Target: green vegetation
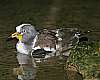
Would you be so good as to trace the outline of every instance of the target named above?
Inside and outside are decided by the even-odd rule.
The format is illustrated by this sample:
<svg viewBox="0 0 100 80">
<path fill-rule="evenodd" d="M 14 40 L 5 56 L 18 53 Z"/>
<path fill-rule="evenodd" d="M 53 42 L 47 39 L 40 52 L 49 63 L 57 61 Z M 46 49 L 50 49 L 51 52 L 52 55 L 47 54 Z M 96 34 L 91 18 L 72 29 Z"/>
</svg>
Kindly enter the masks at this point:
<svg viewBox="0 0 100 80">
<path fill-rule="evenodd" d="M 84 78 L 88 79 L 92 79 L 91 80 L 95 78 L 100 78 L 100 41 L 93 41 L 91 42 L 83 42 L 76 45 L 72 48 L 71 53 L 68 59 L 67 63 L 68 65 L 66 66 L 73 64 L 75 66 L 76 64 L 77 70 L 78 71 L 82 74 Z"/>
</svg>

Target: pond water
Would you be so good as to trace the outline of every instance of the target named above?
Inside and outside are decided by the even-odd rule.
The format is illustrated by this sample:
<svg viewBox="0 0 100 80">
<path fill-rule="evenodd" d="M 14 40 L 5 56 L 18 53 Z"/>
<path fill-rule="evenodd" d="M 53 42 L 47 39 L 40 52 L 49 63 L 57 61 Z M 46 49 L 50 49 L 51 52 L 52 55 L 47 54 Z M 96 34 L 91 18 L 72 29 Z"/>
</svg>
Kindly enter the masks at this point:
<svg viewBox="0 0 100 80">
<path fill-rule="evenodd" d="M 37 27 L 37 28 L 41 28 L 45 27 L 44 25 L 45 21 L 48 21 L 48 16 L 51 5 L 53 4 L 54 8 L 55 6 L 59 6 L 60 9 L 58 10 L 59 12 L 55 15 L 58 15 L 53 17 L 57 18 L 53 20 L 56 20 L 54 25 L 58 25 L 62 27 L 64 26 L 67 27 L 77 27 L 82 30 L 100 30 L 100 10 L 99 12 L 100 6 L 100 1 L 94 0 L 91 3 L 91 0 L 84 1 L 82 0 L 78 1 L 72 0 L 58 0 L 61 4 L 59 5 L 52 2 L 57 2 L 57 0 L 4 0 L 0 0 L 0 80 L 16 80 L 16 78 L 13 74 L 13 68 L 18 67 L 18 63 L 16 57 L 16 52 L 15 45 L 17 41 L 15 40 L 7 42 L 6 40 L 9 35 L 14 32 L 15 32 L 15 27 L 21 23 L 31 23 Z M 64 66 L 65 62 L 62 60 L 56 59 L 52 62 L 39 64 L 38 71 L 36 79 L 39 80 L 68 80 L 66 76 L 67 75 L 65 69 L 64 71 Z M 89 37 L 93 39 L 100 39 L 100 34 L 98 33 L 91 33 L 90 36 Z M 74 80 L 79 80 L 75 78 L 74 78 Z M 91 36 L 92 35 L 94 35 L 94 38 Z M 55 26 L 52 27 L 55 28 Z M 71 74 L 70 71 L 69 74 Z M 71 80 L 73 80 L 72 78 Z"/>
</svg>

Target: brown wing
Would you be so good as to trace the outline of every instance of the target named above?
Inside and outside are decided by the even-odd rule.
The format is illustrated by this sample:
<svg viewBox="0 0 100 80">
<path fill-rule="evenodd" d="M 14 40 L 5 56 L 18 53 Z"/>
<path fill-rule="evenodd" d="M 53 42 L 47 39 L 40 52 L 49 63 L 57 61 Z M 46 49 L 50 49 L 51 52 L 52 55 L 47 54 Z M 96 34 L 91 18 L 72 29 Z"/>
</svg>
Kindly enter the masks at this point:
<svg viewBox="0 0 100 80">
<path fill-rule="evenodd" d="M 57 41 L 55 35 L 50 34 L 50 32 L 48 31 L 44 31 L 42 32 L 38 35 L 38 39 L 35 46 L 40 46 L 41 48 L 45 47 L 56 48 L 56 45 Z"/>
</svg>

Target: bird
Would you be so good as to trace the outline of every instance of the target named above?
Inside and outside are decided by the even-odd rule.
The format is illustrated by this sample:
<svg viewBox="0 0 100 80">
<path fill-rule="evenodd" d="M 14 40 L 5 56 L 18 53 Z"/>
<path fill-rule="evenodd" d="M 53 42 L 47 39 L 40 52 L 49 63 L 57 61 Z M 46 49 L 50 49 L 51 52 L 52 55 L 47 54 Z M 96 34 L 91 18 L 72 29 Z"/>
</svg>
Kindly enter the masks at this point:
<svg viewBox="0 0 100 80">
<path fill-rule="evenodd" d="M 55 34 L 52 34 L 52 32 L 46 29 L 45 28 L 42 32 L 38 32 L 36 31 L 34 26 L 30 24 L 22 24 L 16 27 L 16 32 L 11 35 L 12 38 L 17 38 L 19 40 L 16 45 L 16 48 L 18 53 L 27 54 L 27 55 L 30 54 L 32 55 L 30 56 L 35 55 L 40 55 L 39 58 L 40 56 L 45 54 L 44 58 L 47 58 L 55 55 L 56 50 L 55 46 L 56 48 L 56 38 Z"/>
<path fill-rule="evenodd" d="M 24 54 L 29 54 L 29 53 L 32 49 L 33 44 L 32 44 L 34 40 L 35 36 L 36 38 L 37 32 L 34 27 L 35 26 L 33 26 L 30 24 L 22 24 L 16 27 L 16 32 L 11 35 L 11 38 L 17 38 L 19 40 L 16 45 L 17 52 Z"/>
<path fill-rule="evenodd" d="M 89 30 L 86 34 L 86 32 L 82 34 L 83 33 L 77 32 L 75 33 L 73 37 L 73 39 L 76 38 L 77 40 L 76 44 L 77 43 L 84 42 L 88 41 L 88 37 L 84 36 L 88 33 L 89 33 Z"/>
<path fill-rule="evenodd" d="M 33 25 L 29 24 L 22 24 L 16 27 L 16 32 L 10 35 L 12 36 L 9 37 L 13 38 L 17 38 L 18 40 L 17 45 L 16 43 L 17 55 L 17 59 L 20 66 L 20 67 L 24 69 L 23 74 L 27 75 L 23 77 L 23 76 L 19 74 L 18 77 L 18 79 L 23 80 L 25 79 L 26 80 L 34 79 L 35 77 L 36 71 L 36 69 L 34 68 L 36 65 L 33 58 L 29 56 L 31 55 L 31 53 L 34 40 L 37 34 L 37 32 L 34 27 Z M 30 73 L 31 71 L 31 76 L 27 74 L 28 73 Z M 30 70 L 27 70 L 28 67 Z M 27 72 L 27 73 L 24 73 L 24 71 Z M 33 71 L 34 69 L 35 71 Z"/>
</svg>

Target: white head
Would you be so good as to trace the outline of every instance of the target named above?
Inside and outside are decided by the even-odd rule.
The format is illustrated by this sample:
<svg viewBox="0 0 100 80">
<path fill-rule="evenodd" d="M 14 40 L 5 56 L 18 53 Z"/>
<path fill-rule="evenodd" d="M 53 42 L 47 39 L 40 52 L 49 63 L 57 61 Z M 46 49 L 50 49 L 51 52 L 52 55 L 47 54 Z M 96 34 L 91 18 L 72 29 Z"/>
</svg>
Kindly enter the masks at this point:
<svg viewBox="0 0 100 80">
<path fill-rule="evenodd" d="M 16 32 L 17 32 L 21 33 L 21 29 L 23 26 L 27 26 L 27 25 L 31 26 L 31 24 L 22 24 L 16 27 Z"/>
<path fill-rule="evenodd" d="M 33 26 L 30 24 L 22 24 L 16 27 L 16 31 L 13 35 L 12 33 L 12 38 L 16 37 L 18 40 L 19 37 L 16 36 L 19 36 L 20 35 L 20 39 L 22 42 L 27 43 L 32 42 L 32 41 L 35 37 L 37 35 L 37 31 L 35 30 L 34 26 Z M 21 36 L 22 34 L 22 38 Z"/>
</svg>

